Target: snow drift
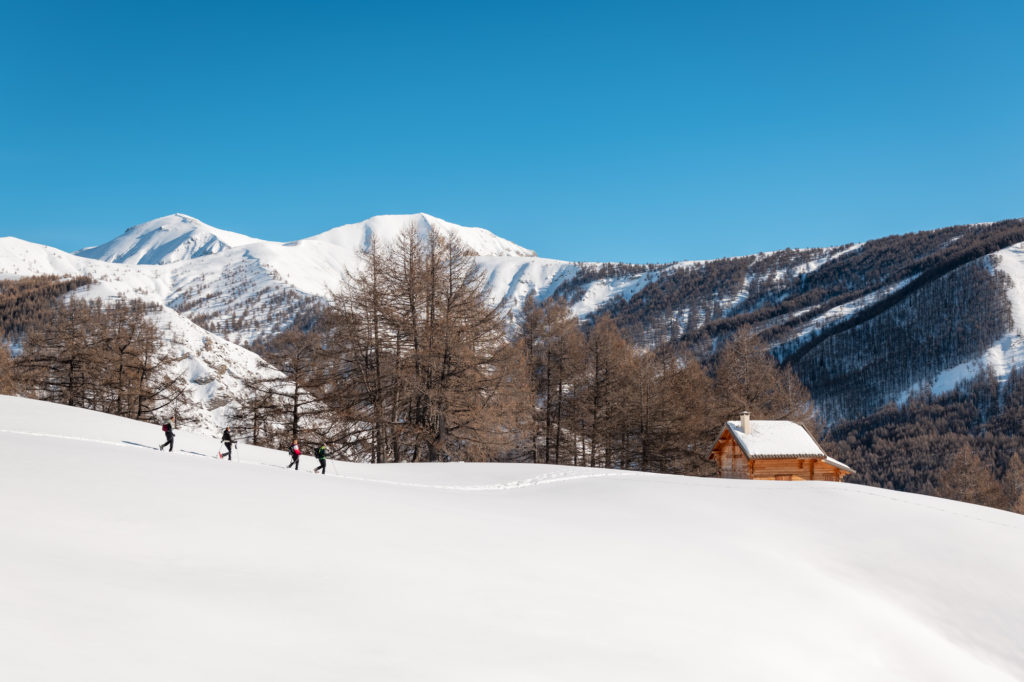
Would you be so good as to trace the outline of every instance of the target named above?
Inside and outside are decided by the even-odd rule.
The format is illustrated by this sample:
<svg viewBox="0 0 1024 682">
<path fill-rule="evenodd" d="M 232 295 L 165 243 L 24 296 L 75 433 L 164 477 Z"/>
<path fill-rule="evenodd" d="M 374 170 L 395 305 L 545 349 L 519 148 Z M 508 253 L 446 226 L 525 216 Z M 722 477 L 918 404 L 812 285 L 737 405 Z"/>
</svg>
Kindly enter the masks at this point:
<svg viewBox="0 0 1024 682">
<path fill-rule="evenodd" d="M 10 680 L 841 680 L 1011 680 L 1024 678 L 1024 596 L 1014 588 L 1024 570 L 1024 516 L 926 497 L 842 484 L 716 480 L 534 465 L 454 464 L 362 465 L 330 462 L 327 476 L 312 475 L 313 462 L 304 458 L 301 472 L 286 471 L 287 454 L 243 445 L 237 461 L 218 460 L 214 435 L 181 432 L 173 455 L 152 448 L 163 440 L 159 427 L 62 406 L 0 396 L 0 671 Z"/>
</svg>

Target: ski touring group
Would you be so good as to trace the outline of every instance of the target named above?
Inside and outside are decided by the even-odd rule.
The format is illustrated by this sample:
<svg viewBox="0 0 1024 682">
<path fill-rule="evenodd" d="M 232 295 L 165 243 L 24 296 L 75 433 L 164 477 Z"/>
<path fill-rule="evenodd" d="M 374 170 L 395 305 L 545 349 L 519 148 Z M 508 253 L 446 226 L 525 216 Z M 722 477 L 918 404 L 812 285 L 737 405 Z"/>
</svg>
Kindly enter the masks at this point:
<svg viewBox="0 0 1024 682">
<path fill-rule="evenodd" d="M 234 439 L 230 426 L 226 427 L 219 443 L 224 446 L 224 452 L 220 452 L 218 447 L 218 458 L 232 460 L 232 453 L 238 449 L 238 441 Z M 161 452 L 167 446 L 171 452 L 174 448 L 174 436 L 175 420 L 172 416 L 169 421 L 163 424 L 162 429 L 165 436 L 165 442 L 158 447 Z M 314 473 L 326 474 L 326 461 L 328 454 L 325 444 L 321 443 L 314 449 L 314 455 L 318 461 L 318 466 L 314 469 Z M 294 438 L 288 450 L 292 459 L 287 468 L 293 468 L 298 472 L 300 458 L 302 454 L 298 440 Z"/>
</svg>

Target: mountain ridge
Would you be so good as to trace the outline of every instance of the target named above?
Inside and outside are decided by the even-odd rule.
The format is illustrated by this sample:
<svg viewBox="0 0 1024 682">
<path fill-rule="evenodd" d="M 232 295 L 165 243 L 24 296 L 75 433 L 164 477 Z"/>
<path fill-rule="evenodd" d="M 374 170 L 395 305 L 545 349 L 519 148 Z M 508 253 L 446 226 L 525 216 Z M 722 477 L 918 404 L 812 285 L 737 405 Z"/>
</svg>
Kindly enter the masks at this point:
<svg viewBox="0 0 1024 682">
<path fill-rule="evenodd" d="M 136 265 L 156 265 L 167 264 L 204 256 L 249 243 L 261 241 L 239 233 L 216 228 L 184 213 L 175 213 L 129 227 L 123 234 L 98 246 L 87 247 L 74 251 L 74 255 L 107 262 Z"/>
<path fill-rule="evenodd" d="M 493 304 L 502 306 L 514 319 L 528 298 L 565 297 L 572 313 L 585 320 L 607 313 L 642 346 L 655 347 L 670 343 L 708 352 L 741 325 L 751 325 L 775 351 L 778 358 L 795 366 L 829 422 L 863 415 L 888 401 L 901 400 L 922 385 L 949 386 L 953 379 L 993 368 L 1002 379 L 1024 359 L 1016 349 L 1024 344 L 1024 268 L 1015 249 L 1024 243 L 1024 220 L 951 227 L 826 248 L 791 249 L 709 261 L 680 261 L 646 266 L 612 263 L 576 263 L 545 258 L 481 228 L 466 228 L 423 213 L 378 216 L 289 242 L 273 242 L 222 231 L 181 213 L 129 227 L 121 247 L 91 252 L 105 260 L 89 259 L 21 240 L 0 242 L 0 276 L 94 274 L 111 291 L 130 297 L 136 291 L 232 343 L 247 344 L 286 329 L 296 318 L 326 301 L 347 272 L 354 271 L 371 239 L 386 243 L 407 226 L 469 238 Z M 948 330 L 917 338 L 892 326 L 908 316 L 907 300 L 933 311 L 932 318 L 916 322 L 924 330 L 944 317 L 943 298 L 969 284 L 990 310 L 956 313 L 972 317 L 965 331 L 957 331 L 957 320 L 945 322 Z M 832 351 L 815 350 L 827 341 L 830 348 L 847 348 L 846 338 L 870 326 L 884 336 L 903 335 L 905 346 L 877 350 L 878 385 L 868 385 Z M 919 368 L 908 372 L 903 365 L 946 337 L 961 345 L 909 362 Z M 116 260 L 169 260 L 160 264 L 120 263 Z M 218 247 L 208 247 L 195 236 L 216 238 Z M 961 284 L 948 284 L 953 272 Z"/>
</svg>

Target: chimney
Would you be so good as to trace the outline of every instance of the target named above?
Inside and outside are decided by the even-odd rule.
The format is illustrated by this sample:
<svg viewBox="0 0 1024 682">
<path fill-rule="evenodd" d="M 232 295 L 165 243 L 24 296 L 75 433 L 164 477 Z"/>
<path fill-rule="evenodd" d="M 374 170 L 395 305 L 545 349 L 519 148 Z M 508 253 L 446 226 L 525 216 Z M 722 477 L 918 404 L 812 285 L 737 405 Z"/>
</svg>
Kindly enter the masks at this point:
<svg viewBox="0 0 1024 682">
<path fill-rule="evenodd" d="M 741 428 L 744 434 L 749 435 L 751 432 L 750 419 L 750 415 L 749 411 L 743 411 L 740 415 Z"/>
</svg>

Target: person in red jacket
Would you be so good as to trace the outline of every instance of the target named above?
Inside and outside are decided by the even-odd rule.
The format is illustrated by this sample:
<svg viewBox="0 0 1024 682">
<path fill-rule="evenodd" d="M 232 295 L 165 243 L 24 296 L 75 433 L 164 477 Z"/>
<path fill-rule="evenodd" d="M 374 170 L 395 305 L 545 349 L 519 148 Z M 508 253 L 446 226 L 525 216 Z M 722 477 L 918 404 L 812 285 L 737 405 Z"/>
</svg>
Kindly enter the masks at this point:
<svg viewBox="0 0 1024 682">
<path fill-rule="evenodd" d="M 170 445 L 169 451 L 173 451 L 174 443 L 174 432 L 175 420 L 172 416 L 169 421 L 162 426 L 166 439 L 165 443 L 158 447 L 162 451 L 164 447 Z"/>
<path fill-rule="evenodd" d="M 301 451 L 297 440 L 293 440 L 292 444 L 290 448 L 290 453 L 292 457 L 292 461 L 287 468 L 292 468 L 293 466 L 297 472 L 298 470 L 299 460 L 301 453 Z"/>
</svg>

